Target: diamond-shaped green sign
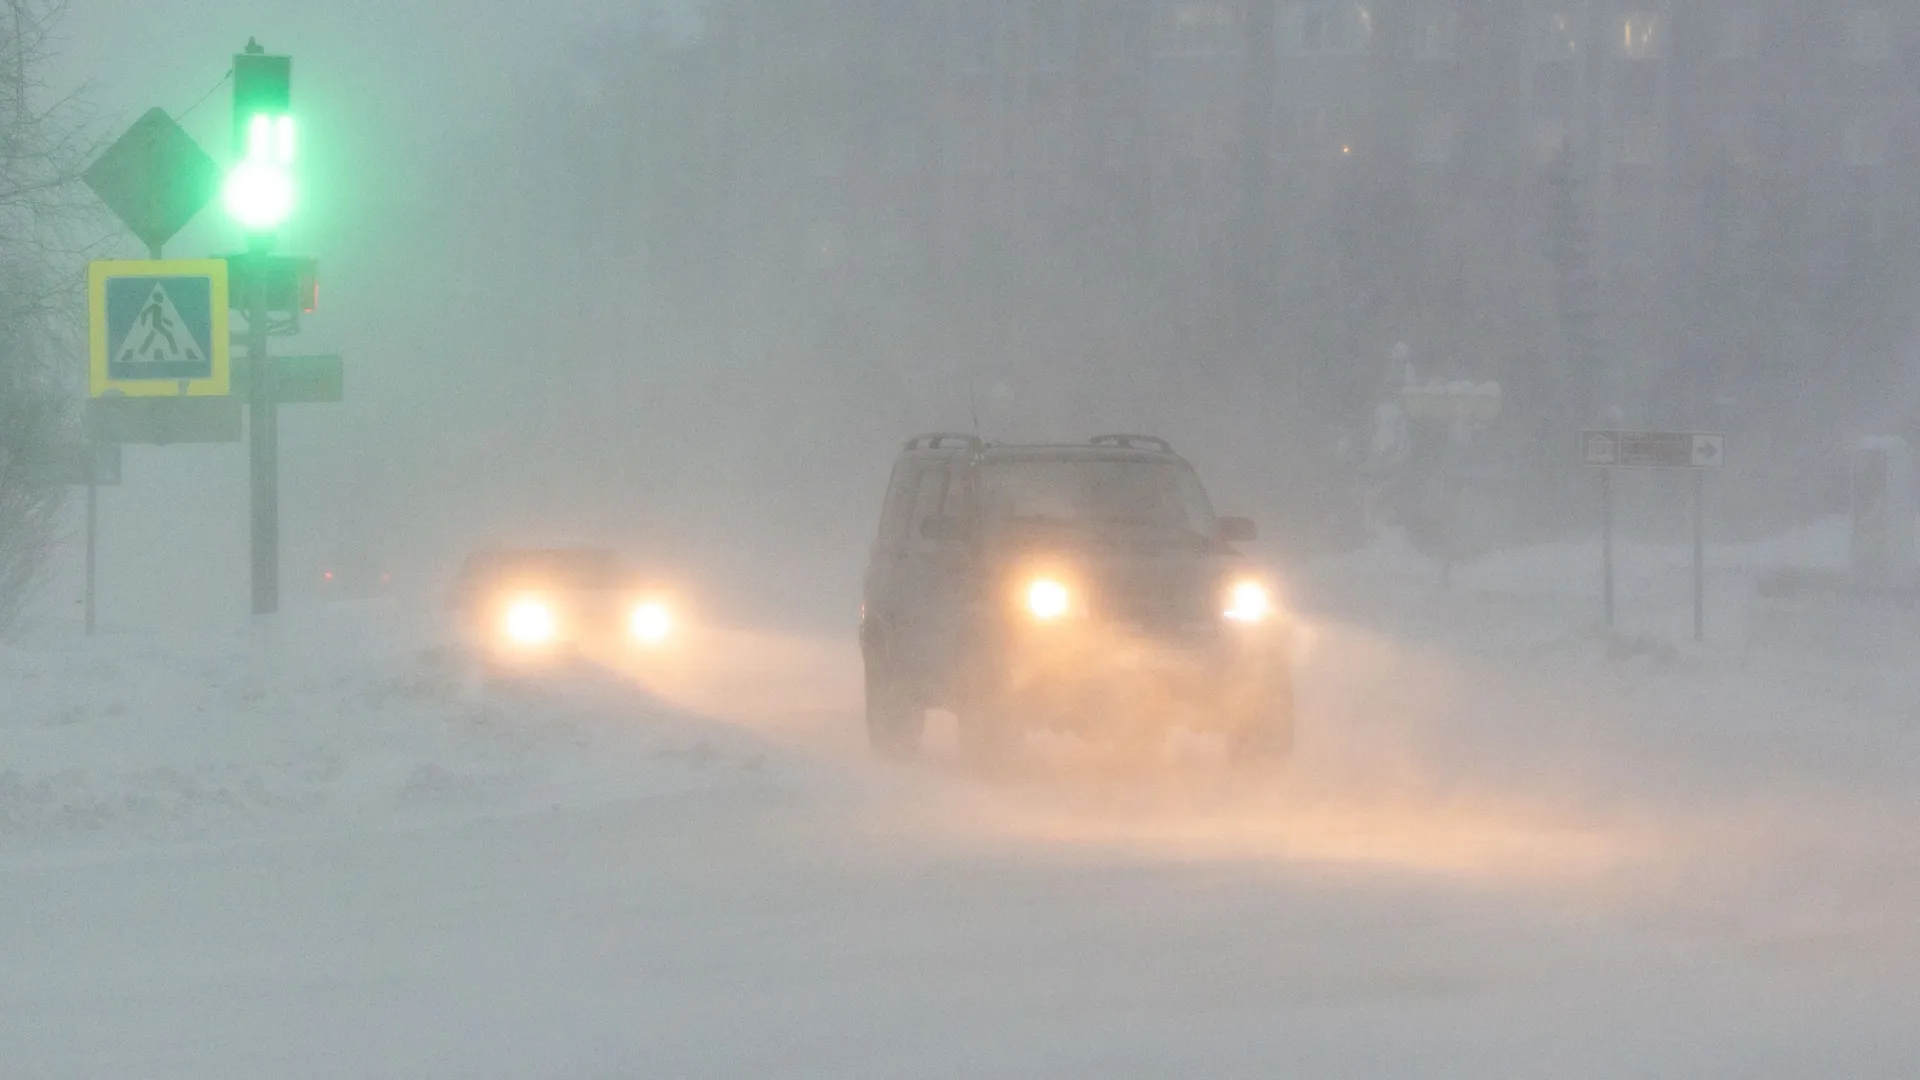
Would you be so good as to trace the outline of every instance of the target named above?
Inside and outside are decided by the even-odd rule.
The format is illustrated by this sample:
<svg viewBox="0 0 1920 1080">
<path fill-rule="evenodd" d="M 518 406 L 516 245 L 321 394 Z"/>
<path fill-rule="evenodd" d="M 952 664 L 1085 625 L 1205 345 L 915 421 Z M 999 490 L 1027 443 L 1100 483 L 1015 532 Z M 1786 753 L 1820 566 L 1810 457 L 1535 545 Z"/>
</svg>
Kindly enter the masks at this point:
<svg viewBox="0 0 1920 1080">
<path fill-rule="evenodd" d="M 220 177 L 218 165 L 162 108 L 150 109 L 82 174 L 82 179 L 136 236 L 152 248 L 159 248 L 204 208 L 217 192 Z"/>
</svg>

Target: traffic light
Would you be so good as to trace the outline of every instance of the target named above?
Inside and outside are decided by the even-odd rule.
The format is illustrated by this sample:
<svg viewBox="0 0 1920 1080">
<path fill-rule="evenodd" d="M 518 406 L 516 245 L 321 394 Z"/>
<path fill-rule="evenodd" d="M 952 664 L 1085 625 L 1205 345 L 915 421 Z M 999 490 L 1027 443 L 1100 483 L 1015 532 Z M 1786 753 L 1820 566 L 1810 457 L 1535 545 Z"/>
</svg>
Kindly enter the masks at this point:
<svg viewBox="0 0 1920 1080">
<path fill-rule="evenodd" d="M 223 202 L 229 214 L 249 232 L 269 232 L 280 226 L 292 212 L 295 196 L 292 172 L 295 150 L 295 121 L 290 109 L 290 56 L 267 55 L 250 40 L 247 52 L 234 55 L 234 150 L 236 162 L 224 181 Z"/>
</svg>

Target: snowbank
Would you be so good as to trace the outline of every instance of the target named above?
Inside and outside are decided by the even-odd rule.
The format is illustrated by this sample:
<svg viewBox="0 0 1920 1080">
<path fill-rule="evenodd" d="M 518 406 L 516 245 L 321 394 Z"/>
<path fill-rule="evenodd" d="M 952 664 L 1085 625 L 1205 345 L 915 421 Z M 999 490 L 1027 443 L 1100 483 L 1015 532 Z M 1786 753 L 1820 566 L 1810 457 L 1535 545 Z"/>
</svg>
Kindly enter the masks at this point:
<svg viewBox="0 0 1920 1080">
<path fill-rule="evenodd" d="M 777 753 L 743 731 L 687 716 L 614 679 L 513 695 L 480 695 L 469 686 L 453 654 L 424 633 L 411 633 L 391 609 L 362 608 L 283 622 L 267 631 L 176 638 L 132 633 L 0 647 L 0 853 L 63 846 L 224 838 L 301 826 L 370 828 L 448 814 L 509 813 L 723 786 L 768 784 Z"/>
</svg>

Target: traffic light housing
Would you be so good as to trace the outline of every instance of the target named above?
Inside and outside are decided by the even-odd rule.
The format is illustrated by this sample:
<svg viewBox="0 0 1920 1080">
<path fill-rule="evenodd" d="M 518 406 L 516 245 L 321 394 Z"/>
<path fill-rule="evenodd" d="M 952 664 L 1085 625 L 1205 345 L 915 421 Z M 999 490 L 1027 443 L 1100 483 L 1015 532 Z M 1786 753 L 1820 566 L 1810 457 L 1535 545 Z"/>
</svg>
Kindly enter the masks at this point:
<svg viewBox="0 0 1920 1080">
<path fill-rule="evenodd" d="M 247 311 L 256 302 L 255 289 L 260 290 L 258 300 L 265 310 L 274 314 L 315 314 L 318 306 L 318 259 L 311 255 L 265 254 L 228 256 L 230 302 L 236 310 Z"/>
<path fill-rule="evenodd" d="M 267 55 L 250 42 L 249 51 L 233 56 L 233 144 L 235 163 L 226 178 L 222 198 L 229 215 L 251 233 L 267 233 L 279 227 L 292 212 L 295 194 L 292 172 L 295 148 L 295 123 L 290 106 L 290 56 Z"/>
</svg>

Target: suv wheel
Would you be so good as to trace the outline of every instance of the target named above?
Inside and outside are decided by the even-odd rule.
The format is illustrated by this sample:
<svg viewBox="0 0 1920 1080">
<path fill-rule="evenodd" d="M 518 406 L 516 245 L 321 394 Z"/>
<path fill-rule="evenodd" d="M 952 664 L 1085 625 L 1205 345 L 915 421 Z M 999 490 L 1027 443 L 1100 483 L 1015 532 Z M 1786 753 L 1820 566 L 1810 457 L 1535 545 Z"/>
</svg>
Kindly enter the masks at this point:
<svg viewBox="0 0 1920 1080">
<path fill-rule="evenodd" d="M 884 661 L 868 656 L 865 665 L 865 704 L 870 747 L 876 755 L 889 760 L 910 760 L 918 755 L 924 727 L 924 711 L 915 705 L 908 687 L 889 671 Z"/>
</svg>

